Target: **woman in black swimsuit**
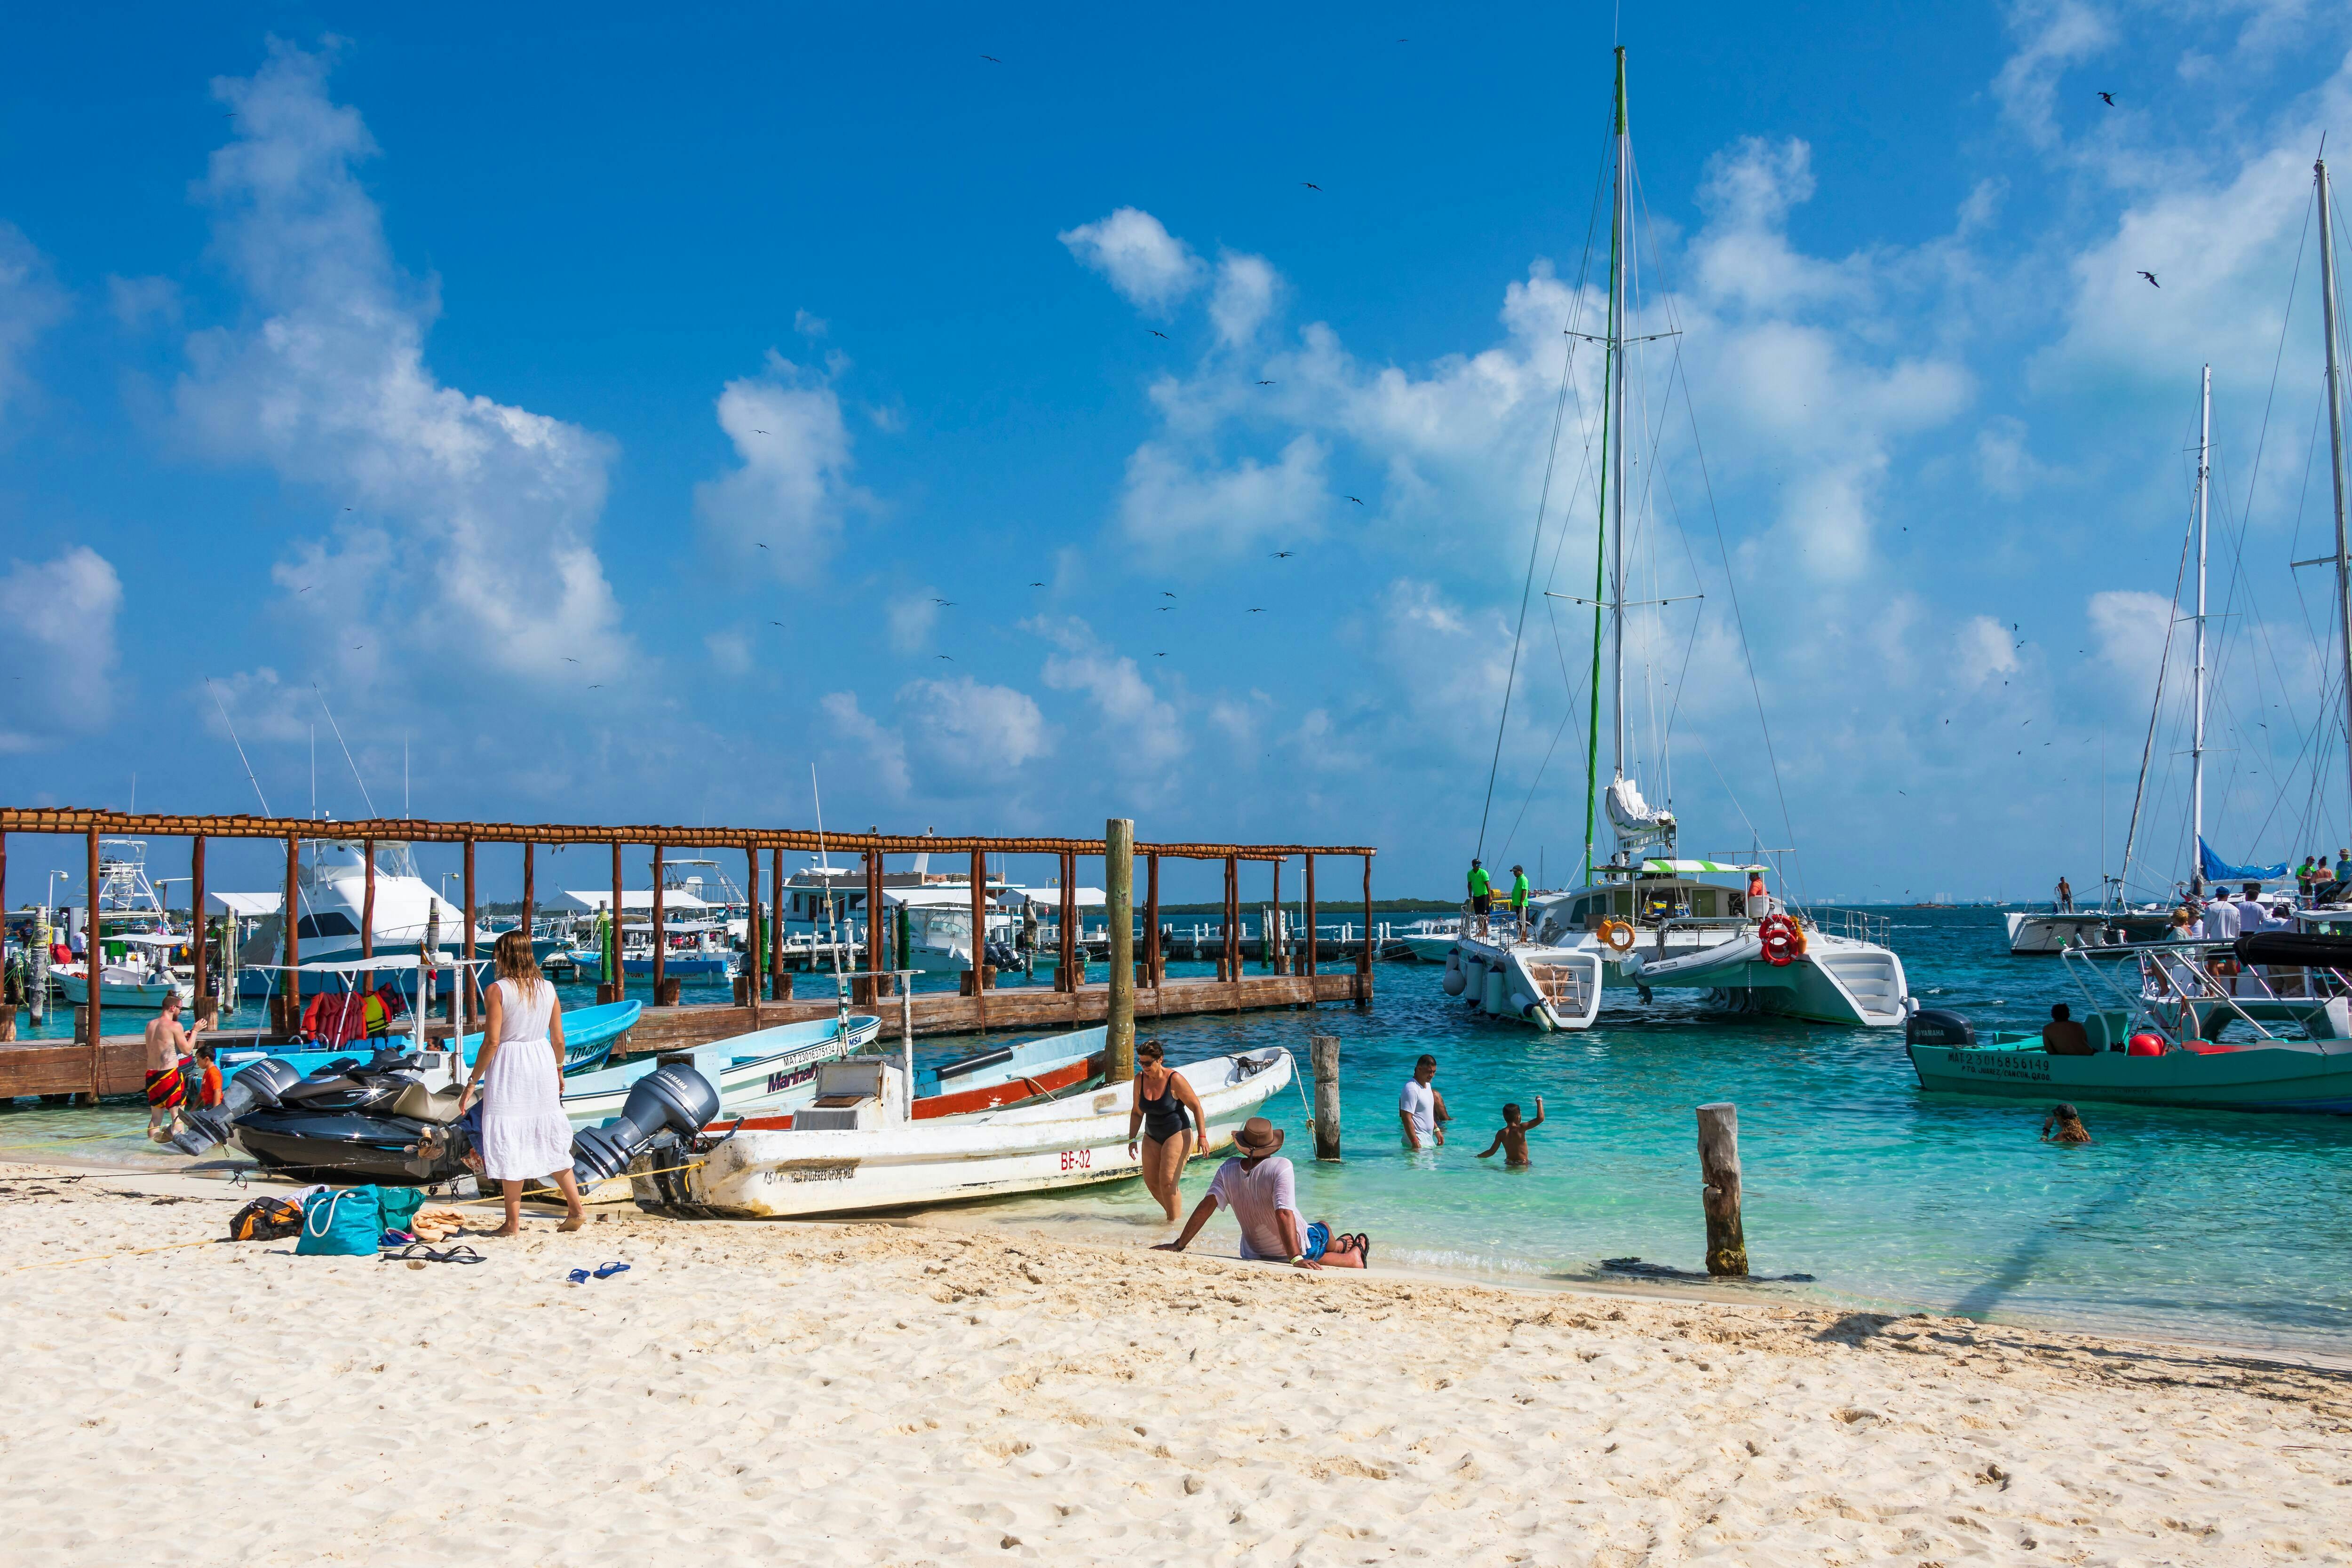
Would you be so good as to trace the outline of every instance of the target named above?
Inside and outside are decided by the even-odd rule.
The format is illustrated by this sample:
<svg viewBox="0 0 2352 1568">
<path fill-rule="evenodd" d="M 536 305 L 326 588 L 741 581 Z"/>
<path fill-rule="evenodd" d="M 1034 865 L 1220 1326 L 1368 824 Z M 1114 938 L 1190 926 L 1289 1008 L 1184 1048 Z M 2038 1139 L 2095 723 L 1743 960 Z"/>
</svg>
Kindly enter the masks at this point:
<svg viewBox="0 0 2352 1568">
<path fill-rule="evenodd" d="M 1129 1148 L 1130 1155 L 1136 1155 L 1140 1131 L 1140 1170 L 1150 1194 L 1160 1203 L 1170 1222 L 1180 1218 L 1179 1188 L 1185 1163 L 1204 1145 L 1205 1117 L 1196 1094 L 1181 1075 L 1166 1065 L 1161 1046 L 1155 1040 L 1144 1040 L 1136 1047 L 1137 1066 Z"/>
</svg>

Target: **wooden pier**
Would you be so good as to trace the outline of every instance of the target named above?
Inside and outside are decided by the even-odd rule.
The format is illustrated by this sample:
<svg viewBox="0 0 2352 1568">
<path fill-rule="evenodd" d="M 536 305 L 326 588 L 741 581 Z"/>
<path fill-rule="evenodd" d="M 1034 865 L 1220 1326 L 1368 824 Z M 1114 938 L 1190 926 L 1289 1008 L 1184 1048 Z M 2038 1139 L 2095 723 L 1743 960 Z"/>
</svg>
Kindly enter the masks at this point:
<svg viewBox="0 0 2352 1568">
<path fill-rule="evenodd" d="M 1098 839 L 955 837 L 713 827 L 490 823 L 384 819 L 329 823 L 304 819 L 131 813 L 79 809 L 0 807 L 0 903 L 4 903 L 8 834 L 35 833 L 84 839 L 89 875 L 89 929 L 97 932 L 100 837 L 191 839 L 192 909 L 204 908 L 206 841 L 213 838 L 267 839 L 285 845 L 285 911 L 300 908 L 299 848 L 305 839 L 361 843 L 373 915 L 377 841 L 462 845 L 464 957 L 475 958 L 477 846 L 510 843 L 520 850 L 523 929 L 533 915 L 535 849 L 541 844 L 610 847 L 616 895 L 625 845 L 653 849 L 652 925 L 663 928 L 662 858 L 666 849 L 733 850 L 745 855 L 749 896 L 759 903 L 764 858 L 775 911 L 766 923 L 765 954 L 748 954 L 742 1003 L 732 1007 L 650 1006 L 617 1055 L 704 1042 L 760 1027 L 831 1015 L 832 998 L 794 999 L 782 942 L 786 852 L 856 853 L 863 859 L 868 909 L 879 908 L 887 856 L 969 853 L 974 937 L 986 931 L 987 855 L 1055 855 L 1064 901 L 1051 987 L 997 988 L 980 939 L 961 996 L 917 994 L 911 1003 L 916 1034 L 1049 1030 L 1108 1020 L 1123 1039 L 1129 995 L 1137 1019 L 1372 1000 L 1375 941 L 1357 940 L 1349 969 L 1325 974 L 1333 944 L 1318 935 L 1318 859 L 1360 858 L 1362 931 L 1372 932 L 1371 847 L 1134 841 L 1130 823 L 1114 819 Z M 78 1040 L 0 1043 L 0 1100 L 28 1095 L 103 1097 L 140 1092 L 144 1080 L 140 1037 L 105 1035 L 103 1009 L 94 992 Z M 1214 946 L 1197 937 L 1186 945 L 1194 957 L 1214 957 L 1216 979 L 1168 979 L 1158 894 L 1162 858 L 1223 861 L 1224 896 Z M 1276 974 L 1246 975 L 1239 867 L 1246 861 L 1271 864 L 1277 906 L 1282 864 L 1294 857 L 1304 862 L 1304 927 L 1277 957 Z M 1101 859 L 1113 919 L 1128 930 L 1141 917 L 1133 954 L 1134 984 L 1112 988 L 1084 983 L 1074 897 L 1081 858 Z M 885 1012 L 888 1033 L 899 1026 L 880 950 L 866 951 L 856 972 L 858 1010 Z M 287 989 L 274 999 L 278 1030 L 289 1030 L 302 1006 L 299 920 L 282 920 Z M 479 994 L 465 984 L 452 988 L 446 1015 L 425 1021 L 426 1037 L 474 1027 Z M 657 945 L 647 1001 L 673 995 Z M 195 992 L 206 995 L 207 942 L 195 944 Z M 1129 904 L 1137 860 L 1146 866 L 1145 897 Z M 373 918 L 362 919 L 362 954 L 373 953 Z M 626 976 L 604 990 L 626 999 Z"/>
</svg>

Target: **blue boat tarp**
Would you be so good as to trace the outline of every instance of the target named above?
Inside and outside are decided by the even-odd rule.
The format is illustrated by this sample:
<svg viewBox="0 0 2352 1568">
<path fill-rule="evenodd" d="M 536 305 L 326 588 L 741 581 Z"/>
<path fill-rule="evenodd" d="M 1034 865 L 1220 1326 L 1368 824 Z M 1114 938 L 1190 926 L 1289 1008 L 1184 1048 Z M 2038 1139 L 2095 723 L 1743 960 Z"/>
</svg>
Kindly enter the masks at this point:
<svg viewBox="0 0 2352 1568">
<path fill-rule="evenodd" d="M 2291 874 L 2291 865 L 2284 862 L 2270 866 L 2231 864 L 2221 860 L 2200 835 L 2199 839 L 2200 862 L 2203 878 L 2210 883 L 2268 882 L 2284 879 Z"/>
</svg>

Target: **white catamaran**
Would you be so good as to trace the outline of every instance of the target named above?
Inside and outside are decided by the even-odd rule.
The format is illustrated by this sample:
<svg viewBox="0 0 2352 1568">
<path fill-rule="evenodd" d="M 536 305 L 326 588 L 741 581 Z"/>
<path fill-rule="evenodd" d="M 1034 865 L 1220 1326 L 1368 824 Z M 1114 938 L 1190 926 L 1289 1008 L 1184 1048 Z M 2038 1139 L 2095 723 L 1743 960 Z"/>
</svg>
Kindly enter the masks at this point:
<svg viewBox="0 0 2352 1568">
<path fill-rule="evenodd" d="M 1882 923 L 1846 915 L 1837 931 L 1765 892 L 1761 859 L 1677 858 L 1677 822 L 1670 807 L 1649 804 L 1628 766 L 1625 653 L 1627 612 L 1675 601 L 1628 596 L 1628 349 L 1674 333 L 1628 336 L 1633 164 L 1627 131 L 1625 50 L 1617 49 L 1609 297 L 1605 335 L 1570 334 L 1605 345 L 1595 597 L 1547 594 L 1593 609 L 1593 667 L 1587 729 L 1586 881 L 1572 891 L 1535 894 L 1522 916 L 1468 917 L 1448 956 L 1444 988 L 1491 1013 L 1555 1030 L 1590 1027 L 1607 986 L 1631 986 L 1646 1003 L 1654 988 L 1701 989 L 1718 1009 L 1874 1027 L 1900 1026 L 1913 1010 L 1900 959 L 1872 935 Z M 1599 780 L 1600 662 L 1604 630 L 1613 649 L 1613 759 L 1607 784 Z M 1617 848 L 1606 863 L 1594 863 L 1595 809 L 1603 803 Z M 1706 881 L 1710 875 L 1739 878 L 1731 886 Z"/>
</svg>

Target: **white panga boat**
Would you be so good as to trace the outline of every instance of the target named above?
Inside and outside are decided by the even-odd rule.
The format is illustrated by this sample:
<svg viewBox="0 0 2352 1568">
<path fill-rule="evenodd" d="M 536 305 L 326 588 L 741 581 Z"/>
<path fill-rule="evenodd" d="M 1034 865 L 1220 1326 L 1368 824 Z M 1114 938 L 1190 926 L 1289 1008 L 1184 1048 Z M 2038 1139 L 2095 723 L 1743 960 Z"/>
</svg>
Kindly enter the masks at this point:
<svg viewBox="0 0 2352 1568">
<path fill-rule="evenodd" d="M 187 946 L 192 938 L 170 933 L 128 933 L 107 936 L 105 946 L 124 947 L 123 958 L 108 958 L 100 967 L 101 1008 L 159 1010 L 175 995 L 184 1000 L 193 991 L 192 976 L 184 980 L 170 962 L 175 951 Z M 78 960 L 51 966 L 48 970 L 57 991 L 68 1005 L 79 1007 L 89 1003 L 88 962 Z"/>
<path fill-rule="evenodd" d="M 647 1057 L 562 1080 L 562 1106 L 574 1124 L 594 1123 L 619 1113 L 632 1085 L 664 1061 L 686 1061 L 718 1090 L 723 1111 L 735 1113 L 783 1103 L 793 1092 L 814 1082 L 821 1066 L 869 1045 L 877 1035 L 881 1020 L 874 1015 L 843 1015 L 838 1018 L 776 1026 L 683 1051 Z"/>
<path fill-rule="evenodd" d="M 740 1218 L 782 1218 L 936 1204 L 1125 1179 L 1139 1174 L 1139 1160 L 1127 1152 L 1133 1080 L 1068 1099 L 928 1120 L 908 1117 L 905 1069 L 878 1057 L 827 1063 L 821 1071 L 813 1106 L 794 1113 L 790 1128 L 734 1127 L 684 1147 L 658 1145 L 633 1163 L 632 1188 L 639 1207 L 656 1213 Z M 1205 1112 L 1208 1152 L 1229 1146 L 1234 1132 L 1271 1097 L 1292 1083 L 1292 1062 L 1286 1051 L 1219 1056 L 1180 1065 Z"/>
<path fill-rule="evenodd" d="M 1423 919 L 1415 923 L 1411 928 L 1394 933 L 1391 938 L 1391 946 L 1401 946 L 1417 962 L 1444 963 L 1461 936 L 1463 923 L 1459 920 Z"/>
</svg>

